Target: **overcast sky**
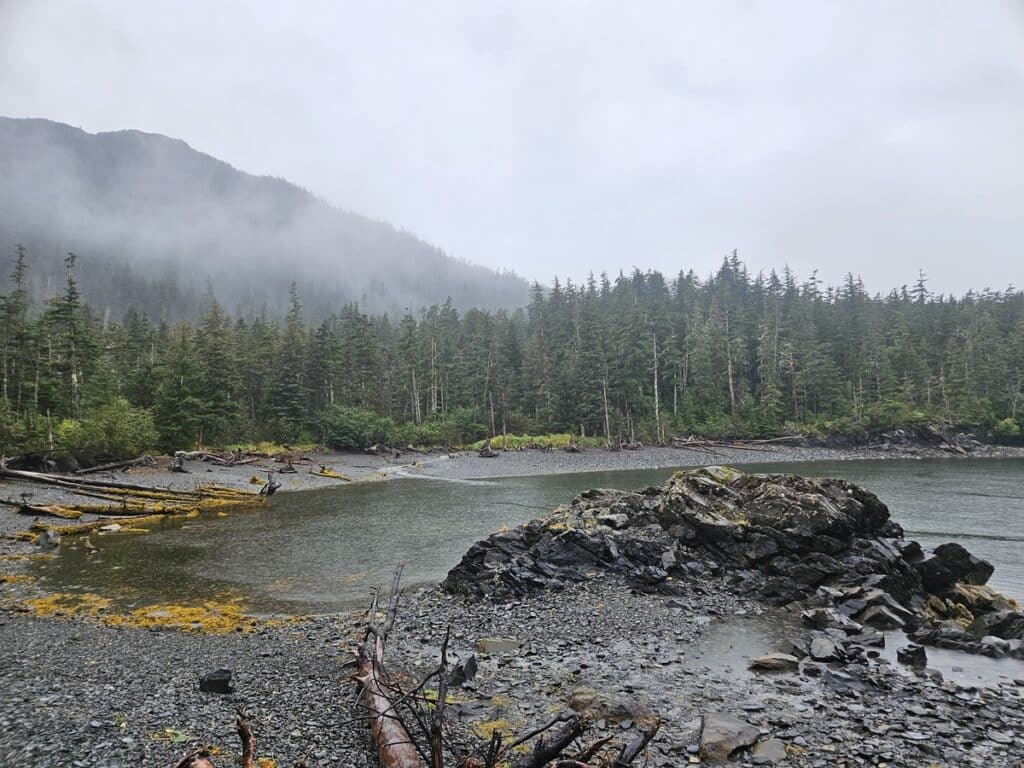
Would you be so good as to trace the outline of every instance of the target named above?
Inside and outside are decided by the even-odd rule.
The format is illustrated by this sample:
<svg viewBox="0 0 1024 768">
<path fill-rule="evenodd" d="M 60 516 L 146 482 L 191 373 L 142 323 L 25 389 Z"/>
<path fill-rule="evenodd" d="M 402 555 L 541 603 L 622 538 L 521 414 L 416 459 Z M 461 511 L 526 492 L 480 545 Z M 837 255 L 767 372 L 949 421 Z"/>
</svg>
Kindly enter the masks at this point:
<svg viewBox="0 0 1024 768">
<path fill-rule="evenodd" d="M 662 2 L 336 2 L 216 2 L 208 0 L 0 0 L 0 115 L 55 118 L 92 132 L 130 127 L 167 134 L 250 172 L 283 176 L 343 207 L 392 222 L 463 258 L 539 279 L 637 267 L 708 272 L 734 247 L 752 268 L 789 266 L 833 282 L 849 271 L 863 275 L 872 291 L 912 282 L 923 267 L 937 292 L 1024 284 L 1024 2 Z"/>
</svg>

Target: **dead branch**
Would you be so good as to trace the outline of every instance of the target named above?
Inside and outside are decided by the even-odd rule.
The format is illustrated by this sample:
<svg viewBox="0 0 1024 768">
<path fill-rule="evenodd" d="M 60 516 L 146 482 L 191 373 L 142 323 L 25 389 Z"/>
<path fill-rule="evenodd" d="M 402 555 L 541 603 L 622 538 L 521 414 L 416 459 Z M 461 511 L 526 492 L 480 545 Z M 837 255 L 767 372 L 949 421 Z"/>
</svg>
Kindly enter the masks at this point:
<svg viewBox="0 0 1024 768">
<path fill-rule="evenodd" d="M 215 768 L 214 764 L 209 759 L 212 753 L 206 748 L 202 748 L 193 751 L 182 757 L 174 766 L 174 768 Z"/>
<path fill-rule="evenodd" d="M 443 724 L 448 684 L 448 667 L 447 652 L 451 631 L 450 625 L 446 631 L 445 637 L 441 647 L 441 660 L 439 670 L 438 698 L 431 721 L 430 735 L 431 753 L 431 768 L 443 768 Z"/>
<path fill-rule="evenodd" d="M 255 746 L 254 735 L 243 710 L 239 709 L 237 713 L 236 728 L 239 738 L 242 744 L 241 768 L 254 768 L 255 754 Z"/>
<path fill-rule="evenodd" d="M 643 732 L 631 742 L 623 748 L 617 760 L 612 764 L 611 768 L 628 768 L 640 753 L 644 750 L 660 729 L 661 722 L 657 720 L 651 728 Z"/>
<path fill-rule="evenodd" d="M 543 736 L 539 737 L 531 754 L 523 757 L 515 764 L 517 768 L 542 768 L 560 757 L 563 752 L 586 730 L 587 724 L 579 716 L 573 715 L 565 720 L 563 727 L 548 739 Z"/>
</svg>

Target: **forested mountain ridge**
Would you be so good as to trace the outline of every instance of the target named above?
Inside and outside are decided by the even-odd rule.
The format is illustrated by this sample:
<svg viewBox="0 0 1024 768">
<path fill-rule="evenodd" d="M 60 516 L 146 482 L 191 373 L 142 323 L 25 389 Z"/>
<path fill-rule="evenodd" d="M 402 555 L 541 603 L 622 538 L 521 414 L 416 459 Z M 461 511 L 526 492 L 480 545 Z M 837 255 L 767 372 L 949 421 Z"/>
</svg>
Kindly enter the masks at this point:
<svg viewBox="0 0 1024 768">
<path fill-rule="evenodd" d="M 233 314 L 285 313 L 290 282 L 299 284 L 311 316 L 324 317 L 346 302 L 357 301 L 369 311 L 397 313 L 452 299 L 457 307 L 513 308 L 527 301 L 527 284 L 520 278 L 459 261 L 405 231 L 331 206 L 285 180 L 246 174 L 175 139 L 131 130 L 93 134 L 49 120 L 0 118 L 0 266 L 8 273 L 16 244 L 24 244 L 32 254 L 34 267 L 28 289 L 37 301 L 59 292 L 66 251 L 78 253 L 82 294 L 98 313 L 120 313 L 130 306 L 170 321 L 197 318 L 209 284 Z"/>
<path fill-rule="evenodd" d="M 231 318 L 212 298 L 199 322 L 168 325 L 131 310 L 103 320 L 81 300 L 70 255 L 62 293 L 43 306 L 32 304 L 25 291 L 31 263 L 19 249 L 8 292 L 1 301 L 0 453 L 66 451 L 89 458 L 137 454 L 156 445 L 168 449 L 259 440 L 312 441 L 339 448 L 359 448 L 374 443 L 460 444 L 502 432 L 570 432 L 619 440 L 620 436 L 658 441 L 677 433 L 765 436 L 782 432 L 863 433 L 928 422 L 985 427 L 1001 437 L 1020 439 L 1024 412 L 1024 292 L 970 292 L 959 298 L 930 295 L 923 277 L 913 288 L 873 296 L 851 275 L 839 288 L 824 288 L 814 276 L 800 283 L 790 272 L 750 275 L 734 253 L 706 280 L 684 271 L 669 283 L 658 271 L 534 287 L 528 307 L 513 312 L 472 309 L 461 314 L 450 302 L 393 321 L 350 304 L 321 322 L 308 324 L 299 293 L 293 287 L 284 317 Z"/>
</svg>

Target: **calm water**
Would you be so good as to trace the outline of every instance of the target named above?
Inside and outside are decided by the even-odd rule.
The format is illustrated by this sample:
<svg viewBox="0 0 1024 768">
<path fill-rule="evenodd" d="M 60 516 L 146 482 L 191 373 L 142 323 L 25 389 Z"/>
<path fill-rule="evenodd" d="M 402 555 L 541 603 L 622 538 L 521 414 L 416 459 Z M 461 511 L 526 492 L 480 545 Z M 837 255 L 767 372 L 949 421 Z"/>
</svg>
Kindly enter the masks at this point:
<svg viewBox="0 0 1024 768">
<path fill-rule="evenodd" d="M 226 594 L 247 596 L 254 611 L 320 612 L 364 603 L 370 587 L 387 582 L 394 563 L 405 559 L 407 585 L 440 581 L 470 544 L 504 525 L 513 526 L 544 513 L 584 489 L 594 487 L 635 488 L 664 482 L 670 470 L 589 473 L 461 482 L 403 479 L 317 491 L 279 494 L 267 508 L 161 525 L 149 535 L 108 535 L 91 537 L 101 551 L 88 557 L 84 549 L 64 547 L 61 557 L 38 565 L 37 573 L 57 589 L 81 589 L 119 595 L 124 604 L 189 600 Z M 926 547 L 955 539 L 996 565 L 993 587 L 1016 596 L 1024 596 L 1024 459 L 1004 460 L 943 460 L 780 464 L 751 466 L 749 471 L 781 471 L 846 477 L 875 491 L 889 505 L 895 518 Z"/>
</svg>

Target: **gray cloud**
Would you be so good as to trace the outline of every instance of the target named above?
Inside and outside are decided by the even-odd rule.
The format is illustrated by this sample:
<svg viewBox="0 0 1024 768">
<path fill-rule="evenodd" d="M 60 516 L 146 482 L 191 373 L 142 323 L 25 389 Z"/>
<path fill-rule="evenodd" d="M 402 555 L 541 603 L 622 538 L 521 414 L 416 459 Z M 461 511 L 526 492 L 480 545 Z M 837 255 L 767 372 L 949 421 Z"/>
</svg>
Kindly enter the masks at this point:
<svg viewBox="0 0 1024 768">
<path fill-rule="evenodd" d="M 284 176 L 347 208 L 391 221 L 463 258 L 539 278 L 633 267 L 708 271 L 735 247 L 754 269 L 789 264 L 804 276 L 815 267 L 830 282 L 852 270 L 878 291 L 912 281 L 923 267 L 941 292 L 1024 282 L 1024 19 L 1020 5 L 1008 2 L 734 2 L 270 3 L 181 1 L 71 0 L 37 3 L 0 0 L 0 115 L 50 117 L 94 131 L 131 127 L 172 135 L 250 172 Z"/>
</svg>

